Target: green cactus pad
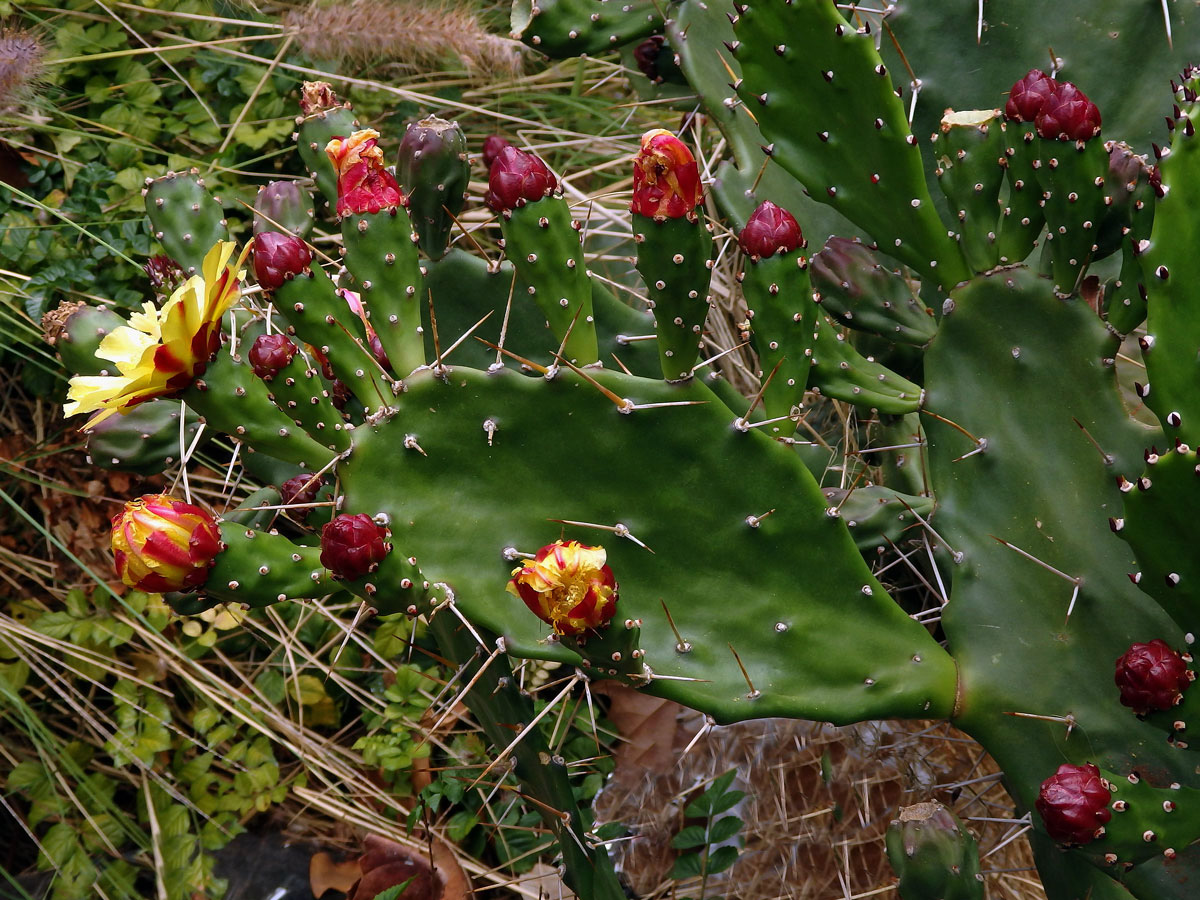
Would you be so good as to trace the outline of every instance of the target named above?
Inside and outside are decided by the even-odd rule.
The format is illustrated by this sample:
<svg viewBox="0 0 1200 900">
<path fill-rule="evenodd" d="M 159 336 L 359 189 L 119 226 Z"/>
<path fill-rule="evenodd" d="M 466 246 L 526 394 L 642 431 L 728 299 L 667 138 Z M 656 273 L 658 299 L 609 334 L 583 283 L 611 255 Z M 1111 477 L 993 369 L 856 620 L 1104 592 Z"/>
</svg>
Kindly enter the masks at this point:
<svg viewBox="0 0 1200 900">
<path fill-rule="evenodd" d="M 641 642 L 646 662 L 659 677 L 647 689 L 708 712 L 723 721 L 782 714 L 846 721 L 881 716 L 947 714 L 954 700 L 955 667 L 923 628 L 907 617 L 874 580 L 840 519 L 826 514 L 827 503 L 799 458 L 765 436 L 734 427 L 737 416 L 696 380 L 680 386 L 600 372 L 594 378 L 634 404 L 689 402 L 699 405 L 635 409 L 624 415 L 592 385 L 573 374 L 549 382 L 502 370 L 494 375 L 454 368 L 443 381 L 426 374 L 412 380 L 394 419 L 355 432 L 355 447 L 340 470 L 347 511 L 388 514 L 397 551 L 415 557 L 428 579 L 447 582 L 468 618 L 503 635 L 511 653 L 538 657 L 578 659 L 547 639 L 548 629 L 504 589 L 514 565 L 504 548 L 530 553 L 562 536 L 604 546 L 620 586 L 619 620 L 642 619 Z M 629 528 L 628 539 L 598 528 L 560 524 L 557 519 Z M 682 654 L 662 609 L 665 602 L 690 649 Z M 718 476 L 730 457 L 742 460 L 737 480 Z M 740 655 L 758 694 L 744 680 L 730 645 Z"/>
<path fill-rule="evenodd" d="M 647 36 L 662 28 L 662 17 L 654 0 L 514 0 L 510 16 L 510 34 L 551 57 L 561 58 L 601 52 Z"/>
<path fill-rule="evenodd" d="M 1099 137 L 1082 143 L 1038 138 L 1036 144 L 1039 154 L 1038 182 L 1043 191 L 1043 207 L 1047 228 L 1046 240 L 1057 290 L 1063 295 L 1075 292 L 1077 283 L 1097 255 L 1101 224 L 1112 201 L 1106 190 L 1105 178 L 1109 169 L 1109 154 Z"/>
<path fill-rule="evenodd" d="M 288 333 L 321 350 L 329 360 L 335 374 L 367 409 L 373 409 L 389 403 L 394 393 L 389 380 L 365 344 L 365 333 L 360 322 L 337 292 L 335 285 L 315 259 L 308 272 L 284 282 L 274 293 L 275 308 L 288 326 Z"/>
<path fill-rule="evenodd" d="M 882 485 L 865 485 L 854 489 L 822 488 L 828 507 L 835 510 L 850 530 L 857 546 L 864 551 L 874 550 L 890 542 L 895 543 L 914 530 L 918 523 L 918 517 L 929 517 L 935 507 L 932 498 L 900 493 Z"/>
<path fill-rule="evenodd" d="M 178 459 L 191 445 L 200 424 L 198 413 L 188 408 L 185 412 L 177 400 L 158 398 L 140 404 L 123 414 L 112 416 L 91 428 L 86 435 L 85 444 L 90 461 L 101 468 L 137 472 L 148 475 L 159 474 Z M 182 429 L 180 422 L 181 411 L 185 415 Z"/>
<path fill-rule="evenodd" d="M 179 264 L 188 276 L 200 272 L 205 255 L 217 242 L 230 240 L 223 207 L 208 191 L 196 168 L 184 173 L 171 173 L 156 179 L 147 179 L 143 195 L 147 214 L 150 220 L 154 237 L 161 243 L 167 254 Z"/>
<path fill-rule="evenodd" d="M 334 453 L 311 438 L 271 401 L 266 385 L 250 371 L 250 367 L 224 347 L 209 364 L 202 378 L 195 381 L 181 396 L 182 401 L 200 414 L 209 426 L 247 444 L 253 449 L 294 464 L 318 469 L 335 459 Z"/>
<path fill-rule="evenodd" d="M 222 540 L 227 547 L 218 555 L 203 589 L 208 608 L 220 602 L 242 603 L 258 609 L 279 601 L 322 597 L 334 592 L 337 588 L 320 561 L 320 548 L 300 546 L 273 531 L 263 531 L 238 522 L 224 521 L 220 525 Z"/>
<path fill-rule="evenodd" d="M 709 309 L 709 289 L 712 267 L 712 236 L 703 222 L 685 217 L 660 221 L 634 212 L 632 216 L 633 231 L 637 249 L 637 268 L 645 283 L 655 317 L 657 342 L 663 375 L 669 382 L 690 379 L 702 343 L 702 331 Z"/>
<path fill-rule="evenodd" d="M 1130 577 L 1144 591 L 1154 597 L 1184 632 L 1200 635 L 1200 559 L 1195 552 L 1191 533 L 1194 526 L 1194 514 L 1200 502 L 1200 457 L 1195 450 L 1182 445 L 1161 455 L 1153 449 L 1146 451 L 1146 468 L 1137 478 L 1120 478 L 1119 485 L 1124 494 L 1124 512 L 1110 519 L 1112 527 L 1130 546 L 1136 556 L 1136 565 L 1129 570 Z"/>
<path fill-rule="evenodd" d="M 1004 179 L 1004 137 L 996 109 L 960 111 L 946 110 L 936 137 L 936 171 L 939 185 L 950 203 L 952 215 L 958 219 L 960 243 L 966 260 L 974 271 L 981 272 L 993 268 L 998 262 L 997 238 L 999 210 L 997 202 Z"/>
<path fill-rule="evenodd" d="M 430 259 L 441 259 L 445 254 L 454 220 L 463 208 L 470 175 L 470 168 L 465 135 L 456 122 L 449 122 L 436 117 L 429 117 L 409 125 L 400 146 L 395 176 L 409 200 L 409 211 L 418 234 L 421 248 Z"/>
<path fill-rule="evenodd" d="M 298 351 L 288 364 L 266 382 L 272 401 L 309 436 L 336 451 L 346 450 L 350 445 L 350 433 L 342 415 L 334 406 L 318 370 Z"/>
<path fill-rule="evenodd" d="M 43 318 L 43 327 L 47 332 L 47 339 L 58 353 L 68 373 L 82 375 L 98 375 L 105 371 L 106 362 L 95 356 L 96 352 L 105 336 L 116 327 L 127 324 L 126 319 L 105 306 L 91 306 L 84 303 L 71 303 L 62 305 Z"/>
<path fill-rule="evenodd" d="M 929 443 L 928 466 L 938 505 L 931 524 L 960 561 L 942 563 L 953 587 L 941 622 L 960 669 L 963 689 L 957 723 L 986 745 L 1005 771 L 1006 785 L 1022 808 L 1032 807 L 1038 785 L 1066 759 L 1120 771 L 1152 765 L 1185 781 L 1191 768 L 1153 726 L 1138 721 L 1117 701 L 1112 665 L 1134 639 L 1161 638 L 1182 647 L 1182 634 L 1167 615 L 1128 580 L 1132 553 L 1109 528 L 1107 519 L 1122 507 L 1116 472 L 1140 469 L 1146 430 L 1126 418 L 1111 370 L 1101 364 L 1109 340 L 1102 323 L 1083 302 L 1057 300 L 1051 282 L 1019 266 L 979 277 L 952 294 L 954 304 L 925 356 L 927 409 L 948 421 L 923 416 Z"/>
<path fill-rule="evenodd" d="M 827 317 L 821 316 L 817 320 L 809 382 L 811 387 L 825 396 L 846 401 L 865 409 L 874 409 L 882 413 L 901 415 L 917 411 L 923 403 L 924 390 L 881 364 L 862 356 Z"/>
<path fill-rule="evenodd" d="M 1095 864 L 1108 868 L 1141 863 L 1156 857 L 1172 860 L 1185 848 L 1200 838 L 1200 790 L 1183 787 L 1176 783 L 1169 786 L 1156 787 L 1140 772 L 1124 776 L 1102 769 L 1101 774 L 1110 785 L 1112 817 L 1104 827 L 1103 836 L 1081 847 L 1076 851 L 1089 857 Z"/>
<path fill-rule="evenodd" d="M 741 65 L 743 78 L 737 92 L 769 142 L 772 158 L 803 183 L 812 197 L 831 205 L 856 224 L 868 230 L 887 252 L 949 289 L 970 275 L 961 254 L 939 217 L 925 181 L 920 151 L 909 129 L 904 105 L 893 91 L 893 83 L 875 47 L 869 28 L 855 29 L 829 0 L 796 0 L 790 4 L 756 3 L 746 6 L 737 17 L 735 55 Z"/>
<path fill-rule="evenodd" d="M 597 338 L 593 313 L 591 281 L 583 255 L 579 222 L 572 220 L 568 205 L 562 197 L 552 195 L 522 205 L 501 216 L 506 255 L 512 262 L 528 296 L 536 303 L 549 325 L 556 340 L 566 339 L 562 356 L 578 365 L 588 365 L 598 360 Z M 529 302 L 524 298 L 514 297 L 514 302 Z"/>
<path fill-rule="evenodd" d="M 1033 123 L 1003 121 L 1002 126 L 1005 145 L 1005 176 L 1008 190 L 1002 206 L 997 248 L 999 261 L 1005 264 L 1016 264 L 1025 261 L 1037 245 L 1046 217 L 1042 208 L 1042 191 L 1038 181 L 1035 162 L 1040 162 L 1035 141 L 1039 141 Z"/>
<path fill-rule="evenodd" d="M 764 379 L 771 378 L 762 389 L 763 408 L 767 418 L 787 416 L 800 404 L 808 384 L 817 319 L 823 318 L 823 312 L 813 301 L 806 257 L 798 249 L 789 253 L 776 255 L 766 259 L 747 259 L 742 281 L 742 291 L 750 311 L 755 347 Z"/>
<path fill-rule="evenodd" d="M 886 833 L 886 851 L 893 869 L 899 877 L 898 889 L 901 900 L 984 900 L 984 888 L 977 841 L 952 812 L 935 800 L 901 808 L 899 818 L 891 823 Z"/>
<path fill-rule="evenodd" d="M 352 274 L 363 305 L 397 376 L 403 379 L 426 362 L 421 310 L 426 303 L 417 248 L 417 234 L 405 207 L 392 207 L 375 213 L 349 215 L 342 218 L 341 225 L 345 249 L 345 264 Z"/>
<path fill-rule="evenodd" d="M 1195 301 L 1195 287 L 1200 281 L 1200 218 L 1195 214 L 1200 205 L 1200 139 L 1194 136 L 1195 122 L 1200 121 L 1200 104 L 1193 104 L 1186 109 L 1174 131 L 1170 155 L 1160 161 L 1163 194 L 1155 208 L 1151 239 L 1141 258 L 1148 301 L 1146 336 L 1142 340 L 1149 390 L 1146 402 L 1158 416 L 1167 434 L 1195 445 L 1200 443 L 1200 393 L 1196 389 L 1200 375 L 1200 308 Z"/>
</svg>

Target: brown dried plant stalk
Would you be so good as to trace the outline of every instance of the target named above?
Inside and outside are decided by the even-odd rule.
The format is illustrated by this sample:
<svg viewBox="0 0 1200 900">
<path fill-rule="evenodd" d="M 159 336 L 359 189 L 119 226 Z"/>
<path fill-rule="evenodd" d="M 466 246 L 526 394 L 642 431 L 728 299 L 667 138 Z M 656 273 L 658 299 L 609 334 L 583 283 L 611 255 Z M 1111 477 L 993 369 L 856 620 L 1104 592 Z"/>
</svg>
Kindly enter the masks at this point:
<svg viewBox="0 0 1200 900">
<path fill-rule="evenodd" d="M 471 10 L 458 3 L 441 0 L 356 0 L 343 4 L 326 4 L 318 1 L 303 8 L 290 11 L 283 19 L 285 25 L 295 30 L 297 42 L 305 52 L 315 57 L 360 63 L 381 61 L 413 67 L 430 67 L 450 56 L 457 57 L 468 71 L 489 75 L 515 75 L 520 72 L 525 53 L 521 43 L 487 32 Z"/>
</svg>

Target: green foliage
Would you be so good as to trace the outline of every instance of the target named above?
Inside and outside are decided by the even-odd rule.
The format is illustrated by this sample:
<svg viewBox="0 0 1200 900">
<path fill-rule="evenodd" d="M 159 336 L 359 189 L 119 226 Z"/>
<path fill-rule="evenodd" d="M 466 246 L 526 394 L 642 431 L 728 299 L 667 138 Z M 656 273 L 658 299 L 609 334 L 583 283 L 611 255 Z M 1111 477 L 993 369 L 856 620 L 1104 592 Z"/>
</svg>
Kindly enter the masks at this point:
<svg viewBox="0 0 1200 900">
<path fill-rule="evenodd" d="M 715 779 L 703 793 L 688 803 L 684 810 L 685 820 L 699 819 L 702 823 L 687 825 L 671 840 L 671 847 L 682 852 L 676 859 L 671 876 L 680 881 L 698 878 L 700 882 L 699 900 L 704 900 L 708 879 L 727 870 L 737 860 L 739 853 L 737 846 L 730 843 L 746 823 L 736 815 L 721 815 L 736 806 L 745 797 L 745 792 L 729 788 L 737 774 L 736 770 L 730 770 Z"/>
</svg>

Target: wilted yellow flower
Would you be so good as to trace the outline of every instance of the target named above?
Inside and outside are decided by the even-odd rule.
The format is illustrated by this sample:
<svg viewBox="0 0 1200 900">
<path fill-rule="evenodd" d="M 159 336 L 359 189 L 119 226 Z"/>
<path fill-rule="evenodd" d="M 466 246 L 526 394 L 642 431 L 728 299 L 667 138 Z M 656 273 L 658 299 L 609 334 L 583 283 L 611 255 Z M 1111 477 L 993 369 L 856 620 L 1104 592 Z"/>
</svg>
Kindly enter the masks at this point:
<svg viewBox="0 0 1200 900">
<path fill-rule="evenodd" d="M 114 364 L 118 374 L 72 377 L 64 411 L 67 416 L 95 412 L 85 427 L 92 427 L 117 412 L 123 412 L 151 398 L 176 395 L 201 375 L 219 346 L 221 319 L 238 298 L 248 246 L 234 265 L 228 264 L 237 246 L 231 242 L 218 242 L 205 256 L 201 274 L 193 275 L 173 293 L 160 310 L 149 302 L 130 316 L 129 324 L 114 328 L 102 341 L 95 355 Z"/>
<path fill-rule="evenodd" d="M 199 587 L 207 580 L 208 571 L 223 548 L 219 527 L 213 516 L 201 508 L 165 494 L 154 494 L 127 501 L 122 511 L 112 518 L 111 542 L 116 572 L 125 584 L 146 592 L 161 593 Z"/>
<path fill-rule="evenodd" d="M 606 626 L 616 612 L 617 586 L 612 570 L 606 563 L 606 552 L 603 547 L 583 545 L 576 541 L 566 542 L 559 540 L 540 549 L 533 559 L 513 570 L 507 591 L 521 598 L 532 612 L 553 627 L 556 633 L 562 635 L 577 635 Z"/>
</svg>

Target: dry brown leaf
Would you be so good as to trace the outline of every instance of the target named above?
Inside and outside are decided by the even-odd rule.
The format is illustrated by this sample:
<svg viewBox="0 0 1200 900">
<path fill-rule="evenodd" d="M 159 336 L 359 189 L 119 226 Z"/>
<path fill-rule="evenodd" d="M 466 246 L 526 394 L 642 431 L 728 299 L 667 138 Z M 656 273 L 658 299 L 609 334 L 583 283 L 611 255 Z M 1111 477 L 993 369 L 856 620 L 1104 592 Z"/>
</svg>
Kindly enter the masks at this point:
<svg viewBox="0 0 1200 900">
<path fill-rule="evenodd" d="M 401 895 L 402 900 L 466 900 L 472 893 L 470 883 L 452 847 L 442 839 L 435 839 L 430 846 L 432 860 L 424 853 L 377 835 L 368 835 L 363 842 L 364 853 L 356 863 L 362 877 L 352 888 L 349 900 L 370 900 L 383 890 L 412 879 Z"/>
<path fill-rule="evenodd" d="M 314 854 L 310 859 L 309 876 L 312 895 L 319 900 L 325 892 L 333 889 L 347 894 L 360 877 L 361 873 L 357 859 L 351 859 L 336 863 L 329 852 L 321 851 Z"/>
<path fill-rule="evenodd" d="M 592 691 L 608 696 L 612 702 L 607 716 L 617 727 L 624 739 L 614 751 L 617 767 L 631 767 L 654 773 L 666 772 L 674 763 L 676 754 L 674 749 L 678 714 L 682 707 L 675 702 L 653 697 L 615 681 L 600 681 L 592 686 Z"/>
</svg>

